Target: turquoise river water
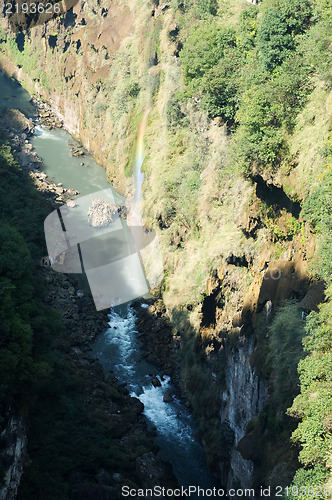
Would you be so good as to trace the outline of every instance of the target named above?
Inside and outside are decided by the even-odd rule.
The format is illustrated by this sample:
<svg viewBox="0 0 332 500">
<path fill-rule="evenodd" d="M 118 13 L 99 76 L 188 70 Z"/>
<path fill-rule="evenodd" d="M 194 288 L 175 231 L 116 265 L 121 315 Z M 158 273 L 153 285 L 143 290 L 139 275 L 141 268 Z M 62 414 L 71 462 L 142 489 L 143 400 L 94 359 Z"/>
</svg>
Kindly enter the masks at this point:
<svg viewBox="0 0 332 500">
<path fill-rule="evenodd" d="M 93 346 L 94 351 L 106 372 L 112 370 L 121 382 L 126 383 L 132 395 L 138 397 L 144 405 L 144 412 L 150 424 L 156 428 L 161 457 L 171 463 L 179 484 L 186 487 L 192 485 L 208 488 L 216 486 L 214 479 L 208 471 L 203 450 L 199 443 L 194 439 L 195 424 L 187 408 L 176 398 L 170 403 L 163 403 L 163 395 L 165 390 L 172 387 L 169 377 L 164 376 L 153 366 L 142 359 L 140 352 L 140 344 L 135 325 L 135 314 L 129 303 L 105 311 L 109 317 L 109 329 L 100 333 Z M 37 124 L 34 136 L 31 141 L 34 149 L 43 161 L 41 169 L 57 183 L 62 183 L 64 187 L 76 189 L 82 196 L 111 186 L 107 182 L 105 170 L 98 165 L 88 153 L 84 158 L 76 158 L 71 155 L 70 145 L 76 143 L 64 129 L 50 130 Z M 20 109 L 28 118 L 34 118 L 34 109 L 31 103 L 29 94 L 17 83 L 0 73 L 0 105 Z M 141 184 L 140 167 L 144 156 L 140 146 L 136 160 L 136 174 Z M 151 382 L 152 375 L 158 376 L 161 382 L 161 387 L 154 387 Z M 122 197 L 115 192 L 116 200 L 121 203 Z M 138 157 L 140 164 L 137 168 Z"/>
</svg>

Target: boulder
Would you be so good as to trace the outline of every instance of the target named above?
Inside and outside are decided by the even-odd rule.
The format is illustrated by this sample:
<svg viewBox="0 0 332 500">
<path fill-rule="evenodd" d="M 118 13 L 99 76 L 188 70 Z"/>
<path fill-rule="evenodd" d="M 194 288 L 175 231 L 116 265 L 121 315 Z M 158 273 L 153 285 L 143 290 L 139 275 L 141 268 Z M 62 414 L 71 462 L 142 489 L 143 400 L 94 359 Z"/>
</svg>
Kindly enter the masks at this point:
<svg viewBox="0 0 332 500">
<path fill-rule="evenodd" d="M 154 456 L 152 452 L 149 452 L 136 459 L 136 473 L 139 478 L 143 483 L 143 485 L 146 480 L 150 484 L 160 484 L 162 480 L 164 475 L 164 471 L 158 459 Z"/>
<path fill-rule="evenodd" d="M 112 480 L 116 483 L 121 483 L 123 479 L 121 474 L 119 473 L 114 473 L 112 476 Z"/>
<path fill-rule="evenodd" d="M 118 206 L 117 209 L 118 213 L 121 218 L 126 218 L 128 214 L 128 210 L 127 207 L 123 206 Z"/>
<path fill-rule="evenodd" d="M 161 383 L 159 379 L 157 378 L 159 377 L 153 377 L 151 380 L 152 383 L 154 387 L 160 387 L 161 385 Z"/>
<path fill-rule="evenodd" d="M 173 396 L 171 391 L 169 390 L 171 389 L 167 389 L 164 394 L 163 397 L 163 401 L 166 403 L 172 402 L 173 400 Z"/>
<path fill-rule="evenodd" d="M 84 154 L 84 151 L 79 149 L 74 149 L 72 152 L 72 156 L 76 157 L 81 156 L 85 155 Z"/>
<path fill-rule="evenodd" d="M 245 460 L 252 460 L 256 458 L 257 454 L 257 441 L 255 437 L 253 432 L 251 432 L 247 434 L 238 442 L 237 449 Z"/>
</svg>

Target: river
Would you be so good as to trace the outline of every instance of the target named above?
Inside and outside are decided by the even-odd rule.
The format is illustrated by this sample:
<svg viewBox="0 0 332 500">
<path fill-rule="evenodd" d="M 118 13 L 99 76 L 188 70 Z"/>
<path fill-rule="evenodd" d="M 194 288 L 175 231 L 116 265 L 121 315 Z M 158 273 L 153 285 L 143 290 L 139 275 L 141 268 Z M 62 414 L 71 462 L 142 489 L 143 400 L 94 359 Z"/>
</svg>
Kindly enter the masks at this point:
<svg viewBox="0 0 332 500">
<path fill-rule="evenodd" d="M 113 371 L 119 380 L 126 383 L 131 394 L 139 398 L 144 405 L 144 413 L 151 425 L 155 427 L 161 458 L 171 463 L 179 484 L 185 487 L 192 485 L 208 488 L 217 486 L 207 467 L 203 449 L 195 439 L 195 422 L 187 409 L 176 397 L 172 402 L 166 403 L 162 399 L 166 389 L 171 387 L 171 381 L 153 366 L 142 359 L 140 352 L 140 343 L 135 325 L 135 314 L 129 303 L 109 309 L 109 329 L 100 333 L 93 346 L 94 351 L 106 372 Z M 107 182 L 105 170 L 97 164 L 87 152 L 83 159 L 71 156 L 71 144 L 76 143 L 64 129 L 49 130 L 38 124 L 31 142 L 43 162 L 42 170 L 57 183 L 62 183 L 64 187 L 78 190 L 82 196 L 111 187 Z M 30 96 L 19 84 L 0 73 L 0 104 L 6 106 L 19 109 L 29 118 L 33 118 L 34 109 L 30 101 Z M 138 144 L 135 162 L 135 173 L 141 187 L 143 180 L 140 169 L 144 158 L 141 139 Z M 152 376 L 157 376 L 162 384 L 157 388 L 151 383 Z M 124 199 L 113 190 L 117 203 L 121 203 Z M 143 121 L 148 117 L 145 113 Z"/>
</svg>

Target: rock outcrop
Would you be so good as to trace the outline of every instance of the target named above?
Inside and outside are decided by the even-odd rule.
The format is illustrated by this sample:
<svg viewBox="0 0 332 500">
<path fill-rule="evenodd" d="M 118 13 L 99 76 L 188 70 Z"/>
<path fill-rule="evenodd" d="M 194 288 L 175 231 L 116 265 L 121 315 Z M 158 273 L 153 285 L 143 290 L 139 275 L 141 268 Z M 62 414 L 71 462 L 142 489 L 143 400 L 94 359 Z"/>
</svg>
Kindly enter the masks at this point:
<svg viewBox="0 0 332 500">
<path fill-rule="evenodd" d="M 18 490 L 24 466 L 29 464 L 29 458 L 27 452 L 27 429 L 25 417 L 19 415 L 16 409 L 12 407 L 7 410 L 5 419 L 6 423 L 0 434 L 0 466 L 5 472 L 3 483 L 0 487 L 0 500 L 16 500 Z"/>
</svg>

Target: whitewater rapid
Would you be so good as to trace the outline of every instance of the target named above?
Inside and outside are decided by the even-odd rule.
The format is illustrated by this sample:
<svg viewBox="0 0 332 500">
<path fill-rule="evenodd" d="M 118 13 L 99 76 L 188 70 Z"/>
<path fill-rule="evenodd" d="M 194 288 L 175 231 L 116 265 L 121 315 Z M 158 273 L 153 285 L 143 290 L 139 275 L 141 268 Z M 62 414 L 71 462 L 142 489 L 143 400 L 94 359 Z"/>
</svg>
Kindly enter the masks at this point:
<svg viewBox="0 0 332 500">
<path fill-rule="evenodd" d="M 126 383 L 131 394 L 139 398 L 144 405 L 144 413 L 151 425 L 155 427 L 161 457 L 172 464 L 174 473 L 181 486 L 197 485 L 203 488 L 210 488 L 217 485 L 207 468 L 203 449 L 195 439 L 195 423 L 188 410 L 175 396 L 170 404 L 163 401 L 164 392 L 168 389 L 172 392 L 172 386 L 170 378 L 158 372 L 156 368 L 142 359 L 140 341 L 135 324 L 135 312 L 130 306 L 124 305 L 112 309 L 109 314 L 109 328 L 98 336 L 94 345 L 95 354 L 99 359 L 106 373 L 112 371 L 120 382 Z M 79 157 L 72 157 L 69 143 L 76 142 L 64 129 L 49 130 L 42 125 L 37 125 L 35 134 L 31 141 L 35 150 L 43 161 L 43 171 L 57 183 L 61 182 L 65 187 L 79 190 L 80 196 L 111 187 L 107 181 L 105 170 L 95 163 L 91 156 Z M 11 107 L 17 107 L 29 117 L 34 117 L 34 108 L 31 103 L 29 94 L 17 83 L 7 78 L 0 71 L 0 85 L 2 93 L 2 104 Z M 137 147 L 135 161 L 135 200 L 139 217 L 141 216 L 140 202 L 142 197 L 142 187 L 144 176 L 141 169 L 144 158 L 144 131 L 148 113 L 147 111 L 137 137 Z M 154 387 L 151 377 L 158 377 L 161 383 L 161 387 Z M 114 191 L 118 204 L 123 205 L 124 199 Z"/>
<path fill-rule="evenodd" d="M 203 449 L 195 439 L 195 424 L 187 408 L 173 395 L 173 401 L 167 403 L 163 401 L 165 390 L 173 391 L 170 377 L 163 375 L 152 365 L 142 358 L 140 352 L 141 346 L 135 323 L 136 316 L 134 310 L 129 306 L 120 306 L 112 309 L 109 315 L 109 329 L 97 338 L 94 346 L 94 350 L 106 373 L 112 371 L 119 381 L 125 383 L 131 395 L 138 398 L 144 405 L 144 413 L 152 426 L 156 428 L 157 436 L 157 444 L 159 445 L 161 458 L 170 462 L 180 485 L 186 487 L 190 485 L 198 485 L 202 487 L 210 488 L 216 483 L 207 468 Z M 161 384 L 158 388 L 152 384 L 152 377 L 157 377 Z M 147 307 L 144 303 L 141 307 Z"/>
</svg>

